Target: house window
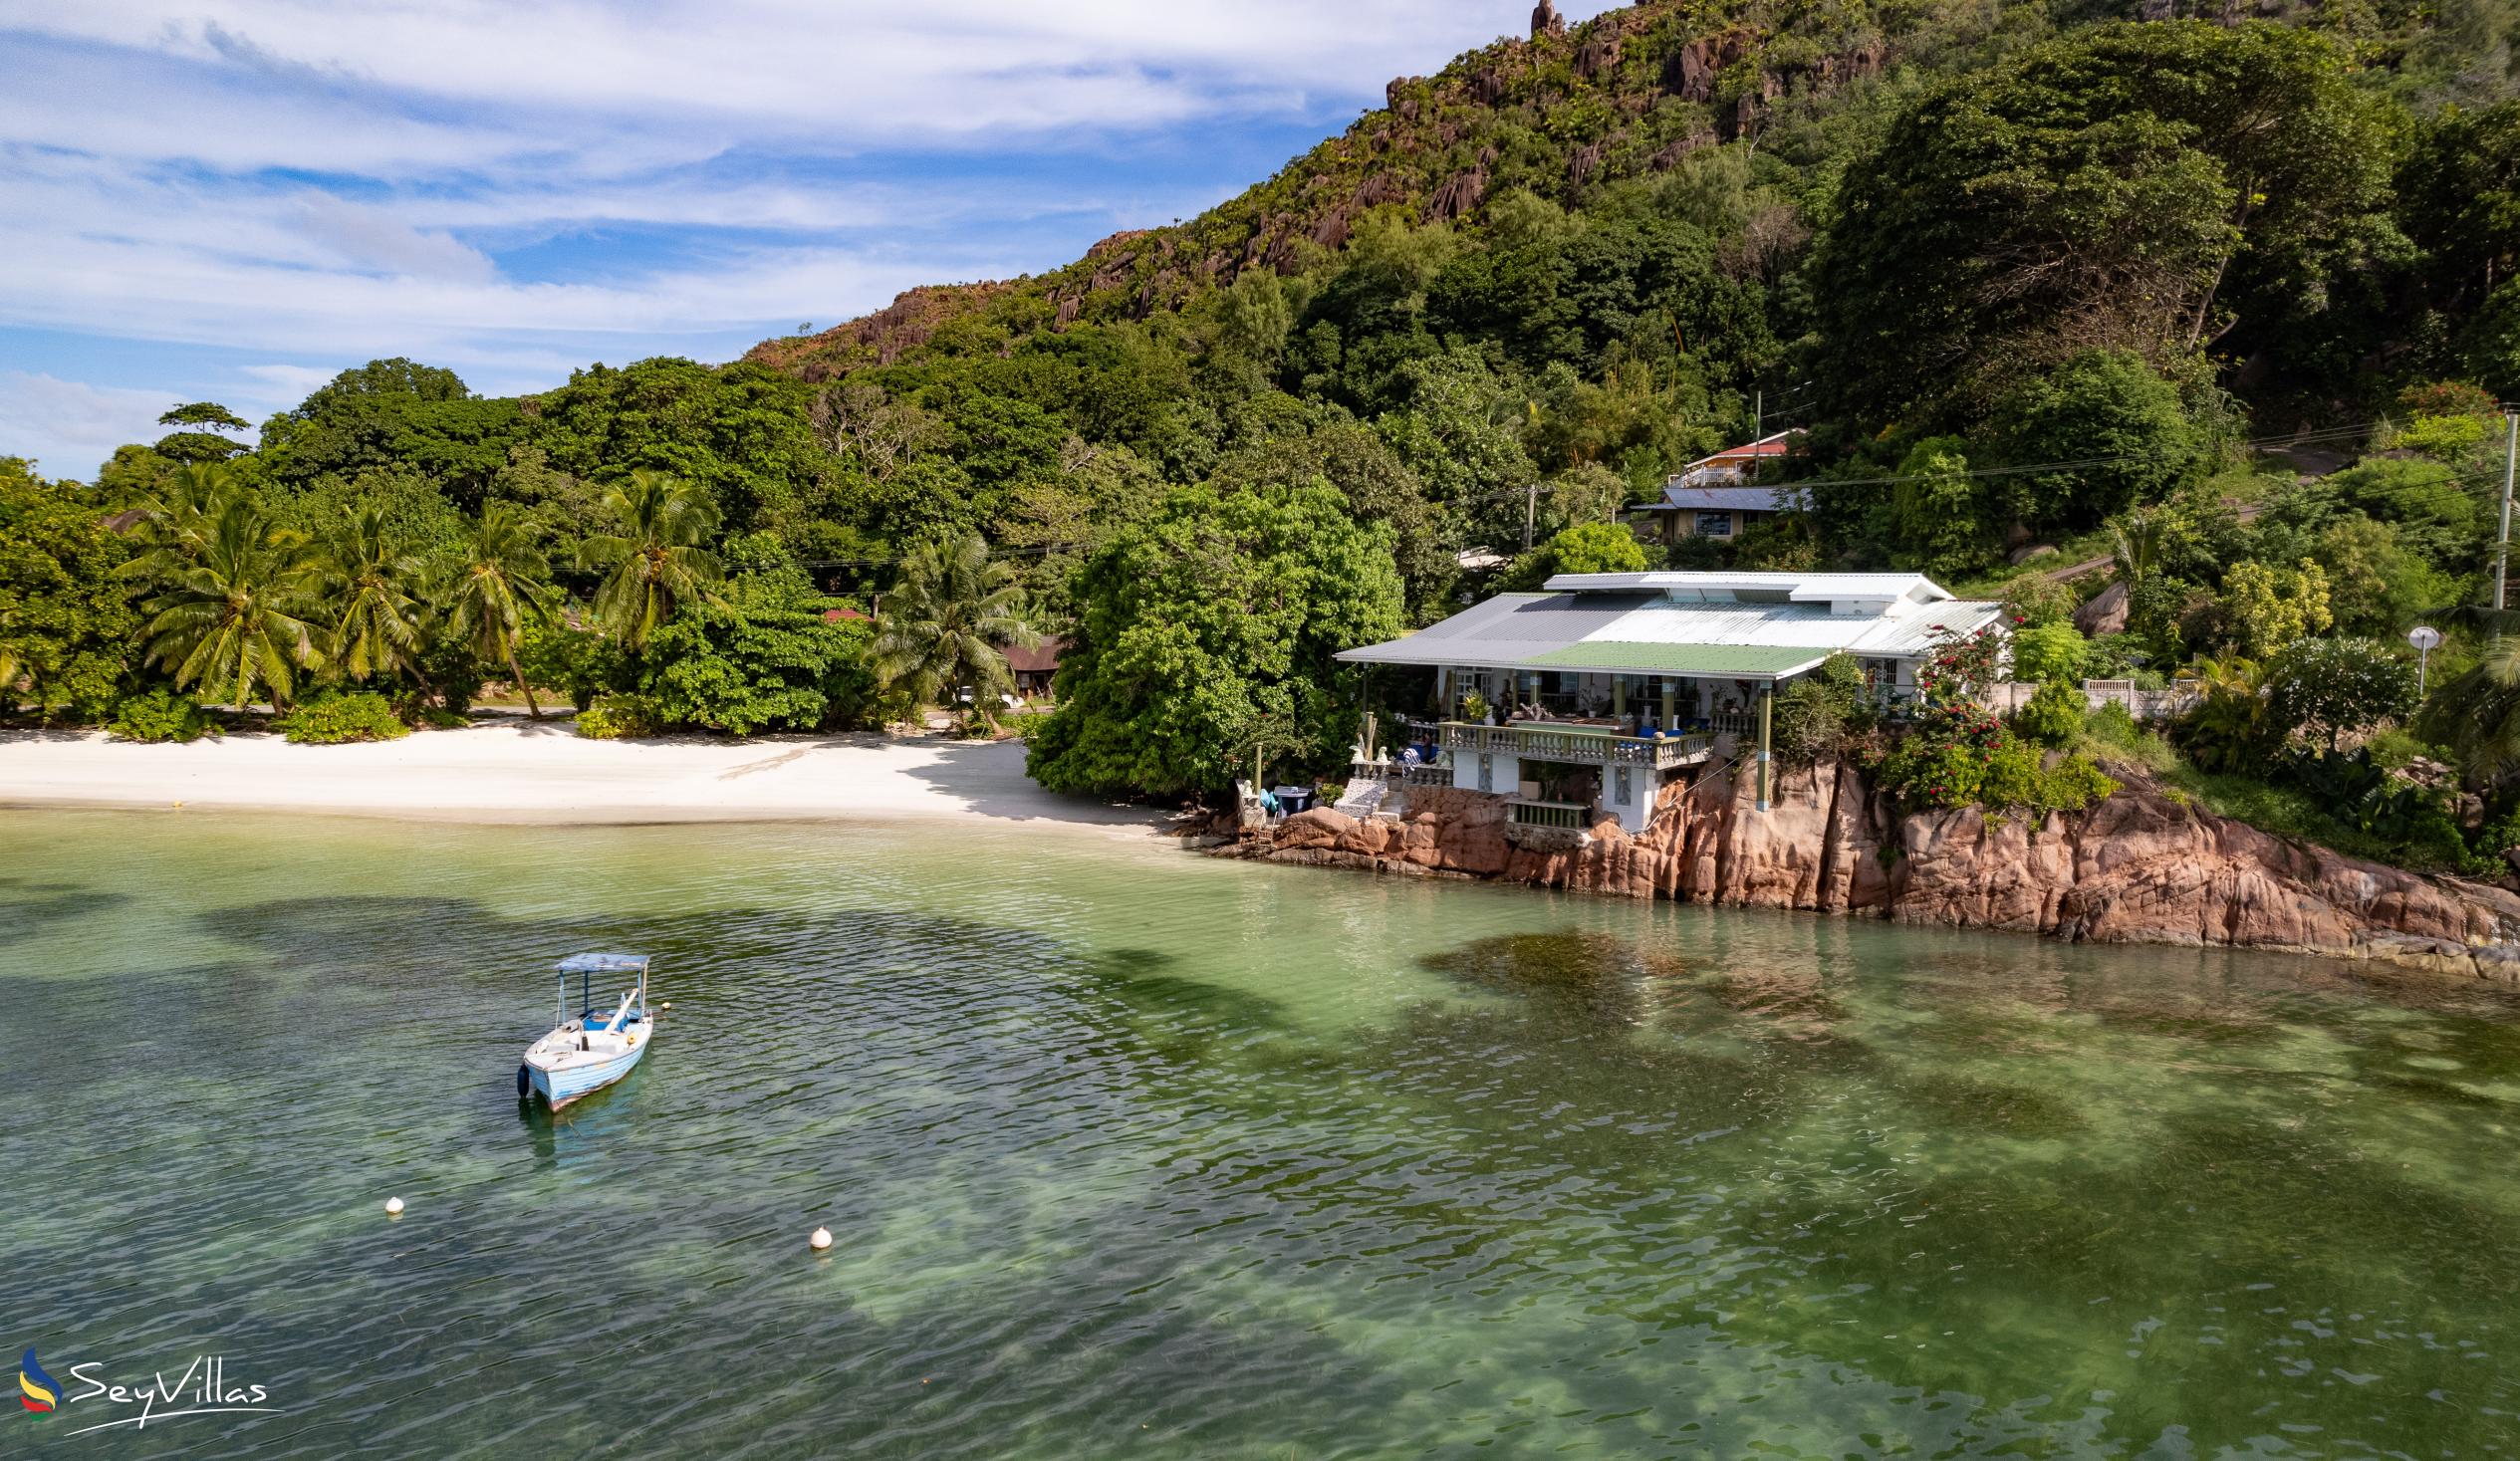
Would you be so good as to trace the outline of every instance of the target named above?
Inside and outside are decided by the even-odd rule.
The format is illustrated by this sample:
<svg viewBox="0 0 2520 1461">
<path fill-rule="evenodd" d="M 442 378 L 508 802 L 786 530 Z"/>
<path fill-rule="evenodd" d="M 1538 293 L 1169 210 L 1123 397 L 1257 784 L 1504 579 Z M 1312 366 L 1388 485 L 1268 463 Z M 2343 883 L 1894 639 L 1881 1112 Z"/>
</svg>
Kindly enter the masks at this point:
<svg viewBox="0 0 2520 1461">
<path fill-rule="evenodd" d="M 1696 516 L 1696 531 L 1698 535 L 1709 537 L 1731 537 L 1733 532 L 1732 514 L 1728 512 L 1699 512 Z"/>
</svg>

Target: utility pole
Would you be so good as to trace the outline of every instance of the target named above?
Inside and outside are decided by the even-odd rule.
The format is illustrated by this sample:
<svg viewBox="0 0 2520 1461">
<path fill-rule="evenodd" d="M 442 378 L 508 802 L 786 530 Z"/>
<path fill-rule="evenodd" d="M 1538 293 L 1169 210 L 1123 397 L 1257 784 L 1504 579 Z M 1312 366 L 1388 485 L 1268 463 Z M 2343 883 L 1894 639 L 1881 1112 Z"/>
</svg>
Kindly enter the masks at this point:
<svg viewBox="0 0 2520 1461">
<path fill-rule="evenodd" d="M 1763 425 L 1764 415 L 1763 400 L 1764 396 L 1763 387 L 1754 391 L 1754 428 L 1752 440 L 1755 442 L 1764 438 Z"/>
<path fill-rule="evenodd" d="M 1522 545 L 1523 552 L 1528 553 L 1533 549 L 1536 519 L 1536 501 L 1539 485 L 1536 479 L 1528 485 L 1527 496 L 1526 524 Z M 2506 515 L 2506 538 L 2507 536 L 2507 513 Z"/>
<path fill-rule="evenodd" d="M 2506 477 L 2501 509 L 2493 608 L 2498 611 L 2505 609 L 2515 472 L 2520 472 L 2520 410 L 2508 410 L 2507 415 Z"/>
</svg>

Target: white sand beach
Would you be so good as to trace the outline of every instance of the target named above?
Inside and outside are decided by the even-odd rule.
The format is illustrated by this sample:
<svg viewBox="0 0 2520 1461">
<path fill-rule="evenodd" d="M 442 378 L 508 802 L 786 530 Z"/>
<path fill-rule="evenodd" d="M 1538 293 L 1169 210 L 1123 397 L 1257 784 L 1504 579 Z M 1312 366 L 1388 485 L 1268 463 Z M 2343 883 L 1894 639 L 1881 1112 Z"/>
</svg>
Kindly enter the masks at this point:
<svg viewBox="0 0 2520 1461">
<path fill-rule="evenodd" d="M 101 733 L 0 732 L 0 807 L 44 807 L 292 811 L 475 822 L 602 823 L 719 820 L 994 819 L 1115 828 L 1151 826 L 1158 814 L 1047 794 L 1026 777 L 1021 742 L 971 743 L 938 738 L 856 735 L 762 737 L 743 741 L 694 737 L 629 742 L 583 740 L 564 724 L 514 721 L 412 735 L 394 742 L 322 747 L 293 745 L 269 733 L 208 738 L 186 745 L 140 745 L 110 740 Z"/>
</svg>

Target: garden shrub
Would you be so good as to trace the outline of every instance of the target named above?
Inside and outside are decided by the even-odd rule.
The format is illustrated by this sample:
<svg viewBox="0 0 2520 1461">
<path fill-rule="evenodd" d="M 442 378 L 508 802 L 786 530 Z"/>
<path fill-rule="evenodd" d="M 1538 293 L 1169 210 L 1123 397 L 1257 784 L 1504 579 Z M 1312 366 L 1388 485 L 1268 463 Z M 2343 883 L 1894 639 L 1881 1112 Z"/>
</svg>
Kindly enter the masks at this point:
<svg viewBox="0 0 2520 1461">
<path fill-rule="evenodd" d="M 1972 703 L 1963 702 L 1930 709 L 1874 767 L 1878 783 L 1906 809 L 1950 809 L 1978 804 L 1985 785 L 1990 759 L 2010 739 L 1998 719 Z"/>
<path fill-rule="evenodd" d="M 1774 738 L 1777 754 L 1789 761 L 1804 763 L 1842 751 L 1850 728 L 1865 712 L 1866 687 L 1861 667 L 1851 655 L 1833 654 L 1808 675 L 1792 682 L 1777 696 L 1774 707 Z"/>
<path fill-rule="evenodd" d="M 1946 810 L 1975 805 L 1992 813 L 2018 810 L 2037 813 L 2081 811 L 2121 789 L 2088 753 L 2076 752 L 2047 768 L 2041 748 L 2014 737 L 1996 718 L 1973 705 L 1956 705 L 1931 712 L 1875 766 L 1876 781 L 1906 810 Z"/>
<path fill-rule="evenodd" d="M 2036 810 L 2062 812 L 2082 811 L 2107 799 L 2121 789 L 2122 784 L 2106 774 L 2097 761 L 2087 753 L 2076 752 L 2063 758 L 2042 773 L 2037 802 L 2032 804 Z"/>
<path fill-rule="evenodd" d="M 2072 627 L 2071 618 L 2080 606 L 2073 588 L 2042 573 L 2033 572 L 2016 579 L 2005 588 L 2001 603 L 2007 617 L 2023 629 L 2058 624 Z"/>
<path fill-rule="evenodd" d="M 2168 773 L 2181 765 L 2176 752 L 2162 736 L 2139 723 L 2123 703 L 2110 701 L 2084 715 L 2082 740 L 2109 761 L 2142 766 L 2155 773 Z"/>
<path fill-rule="evenodd" d="M 654 736 L 662 730 L 663 724 L 654 702 L 643 696 L 622 693 L 602 695 L 576 717 L 575 727 L 577 735 L 593 739 L 623 739 Z"/>
<path fill-rule="evenodd" d="M 2393 772 L 2402 770 L 2419 757 L 2455 766 L 2456 761 L 2454 753 L 2426 742 L 2412 732 L 2402 729 L 2389 729 L 2374 735 L 2364 747 L 2375 763 Z"/>
<path fill-rule="evenodd" d="M 2083 634 L 2069 621 L 2026 626 L 2015 633 L 2012 645 L 2012 678 L 2022 682 L 2042 682 L 2054 680 L 2078 680 L 2083 677 L 2089 657 L 2088 644 Z"/>
<path fill-rule="evenodd" d="M 207 732 L 209 725 L 197 702 L 187 695 L 160 688 L 122 701 L 108 730 L 115 739 L 143 743 L 178 743 L 194 741 Z"/>
<path fill-rule="evenodd" d="M 408 727 L 396 717 L 384 695 L 363 691 L 320 697 L 292 709 L 277 719 L 275 725 L 291 743 L 328 745 L 396 739 L 408 734 Z"/>
<path fill-rule="evenodd" d="M 2298 731 L 2322 734 L 2333 748 L 2343 735 L 2411 713 L 2415 706 L 2416 668 L 2392 646 L 2371 639 L 2335 638 L 2295 640 L 2278 654 L 2268 672 L 2268 707 L 2272 728 L 2281 736 Z"/>
<path fill-rule="evenodd" d="M 2083 730 L 2087 708 L 2087 697 L 2083 691 L 2065 679 L 2055 678 L 2042 682 L 2029 701 L 2013 714 L 2013 727 L 2028 738 L 2042 745 L 2061 748 L 2071 744 Z"/>
</svg>

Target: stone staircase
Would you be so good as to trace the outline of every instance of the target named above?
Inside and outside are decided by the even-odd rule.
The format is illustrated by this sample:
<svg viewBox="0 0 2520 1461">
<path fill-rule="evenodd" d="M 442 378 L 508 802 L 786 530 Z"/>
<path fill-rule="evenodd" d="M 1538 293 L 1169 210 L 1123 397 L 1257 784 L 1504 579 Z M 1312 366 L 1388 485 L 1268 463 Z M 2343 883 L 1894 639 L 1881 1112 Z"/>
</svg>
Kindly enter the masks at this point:
<svg viewBox="0 0 2520 1461">
<path fill-rule="evenodd" d="M 1387 809 L 1396 812 L 1395 788 L 1391 783 L 1379 779 L 1359 778 L 1350 782 L 1335 810 L 1361 821 L 1383 814 Z"/>
</svg>

